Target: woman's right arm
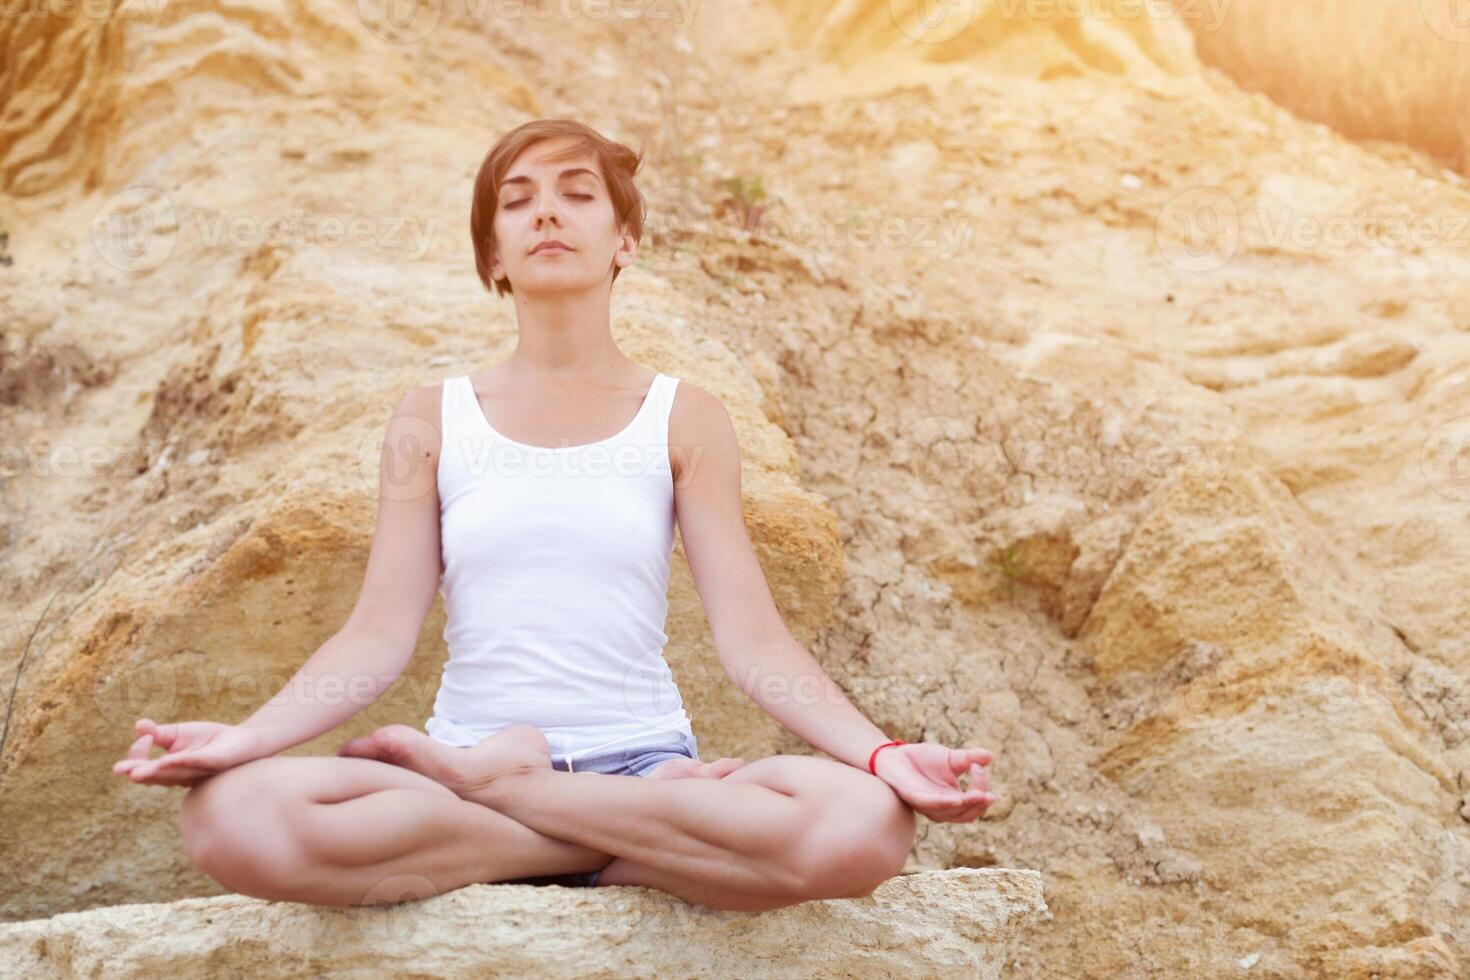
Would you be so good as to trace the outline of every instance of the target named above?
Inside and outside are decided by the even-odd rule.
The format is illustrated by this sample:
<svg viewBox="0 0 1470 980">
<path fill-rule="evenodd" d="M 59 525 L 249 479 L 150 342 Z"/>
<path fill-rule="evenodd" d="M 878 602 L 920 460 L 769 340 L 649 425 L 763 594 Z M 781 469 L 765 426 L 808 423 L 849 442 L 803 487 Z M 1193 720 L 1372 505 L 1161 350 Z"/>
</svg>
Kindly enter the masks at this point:
<svg viewBox="0 0 1470 980">
<path fill-rule="evenodd" d="M 271 755 L 332 730 L 372 703 L 399 677 L 412 658 L 423 623 L 437 593 L 442 574 L 437 469 L 440 450 L 440 387 L 413 388 L 402 398 L 388 426 L 380 458 L 378 517 L 363 584 L 356 604 L 343 627 L 320 646 L 278 693 L 240 725 L 261 734 Z"/>
<path fill-rule="evenodd" d="M 419 634 L 442 578 L 437 471 L 440 450 L 440 386 L 414 388 L 402 397 L 388 425 L 380 456 L 378 518 L 359 599 L 343 627 L 323 643 L 275 696 L 237 726 L 196 720 L 161 725 L 145 718 L 136 722 L 136 739 L 127 757 L 113 768 L 137 782 L 171 785 L 188 784 L 250 759 L 268 756 L 332 730 L 378 698 L 401 674 L 412 658 Z M 166 750 L 163 756 L 149 760 L 148 751 L 154 744 Z"/>
</svg>

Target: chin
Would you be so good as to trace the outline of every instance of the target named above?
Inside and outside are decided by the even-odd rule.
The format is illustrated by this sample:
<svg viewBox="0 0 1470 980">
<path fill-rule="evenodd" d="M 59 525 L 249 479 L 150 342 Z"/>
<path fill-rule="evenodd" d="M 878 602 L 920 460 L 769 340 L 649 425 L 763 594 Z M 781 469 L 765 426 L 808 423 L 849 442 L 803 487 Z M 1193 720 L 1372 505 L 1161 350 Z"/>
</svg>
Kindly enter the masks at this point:
<svg viewBox="0 0 1470 980">
<path fill-rule="evenodd" d="M 551 271 L 547 270 L 513 281 L 521 288 L 534 291 L 545 291 L 552 290 L 573 291 L 589 289 L 598 284 L 600 280 L 574 270 L 561 270 Z"/>
</svg>

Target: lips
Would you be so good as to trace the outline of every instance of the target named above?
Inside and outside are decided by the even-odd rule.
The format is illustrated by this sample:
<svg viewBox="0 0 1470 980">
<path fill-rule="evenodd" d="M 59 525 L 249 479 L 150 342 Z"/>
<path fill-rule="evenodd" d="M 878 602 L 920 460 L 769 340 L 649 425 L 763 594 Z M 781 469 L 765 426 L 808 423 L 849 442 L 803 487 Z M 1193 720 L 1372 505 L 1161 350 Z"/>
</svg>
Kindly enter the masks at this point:
<svg viewBox="0 0 1470 980">
<path fill-rule="evenodd" d="M 540 243 L 532 250 L 531 254 L 538 254 L 547 250 L 557 250 L 572 251 L 571 247 L 557 240 L 549 240 Z"/>
</svg>

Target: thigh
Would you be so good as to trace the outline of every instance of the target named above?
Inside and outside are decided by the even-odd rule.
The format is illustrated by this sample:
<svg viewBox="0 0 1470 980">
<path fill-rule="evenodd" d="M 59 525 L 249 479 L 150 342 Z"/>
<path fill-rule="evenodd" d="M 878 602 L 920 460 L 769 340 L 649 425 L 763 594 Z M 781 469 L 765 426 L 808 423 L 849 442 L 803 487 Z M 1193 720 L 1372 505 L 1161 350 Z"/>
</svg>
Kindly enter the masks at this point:
<svg viewBox="0 0 1470 980">
<path fill-rule="evenodd" d="M 790 796 L 809 796 L 832 799 L 855 794 L 878 799 L 884 794 L 895 795 L 889 786 L 877 777 L 853 766 L 833 760 L 814 756 L 794 755 L 773 755 L 752 761 L 722 778 L 728 781 L 747 781 L 761 784 Z"/>
<path fill-rule="evenodd" d="M 883 839 L 897 848 L 899 840 L 906 837 L 905 850 L 911 845 L 916 828 L 916 819 L 912 810 L 886 782 L 866 771 L 839 761 L 814 756 L 776 755 L 755 760 L 721 778 L 726 781 L 754 782 L 801 801 L 806 807 L 805 818 L 819 835 L 827 838 L 857 835 Z"/>
<path fill-rule="evenodd" d="M 360 757 L 275 756 L 235 766 L 191 788 L 184 799 L 179 825 L 196 867 L 221 861 L 239 866 L 274 863 L 295 873 L 301 852 L 327 862 L 341 860 L 345 866 L 360 857 L 346 853 L 361 844 L 361 836 L 344 835 L 339 819 L 361 826 L 365 817 L 346 814 L 360 803 L 352 802 L 385 791 L 412 790 L 383 805 L 381 822 L 371 815 L 366 818 L 391 845 L 408 825 L 427 824 L 444 830 L 438 845 L 461 835 L 481 854 L 505 854 L 510 875 L 544 871 L 558 875 L 604 867 L 614 856 L 540 833 L 499 811 L 463 799 L 433 779 L 403 767 Z M 506 879 L 491 875 L 486 882 Z"/>
<path fill-rule="evenodd" d="M 355 757 L 277 755 L 244 763 L 217 774 L 192 787 L 184 798 L 181 820 L 186 824 L 203 816 L 216 819 L 258 813 L 262 810 L 308 803 L 333 803 L 388 789 L 413 789 L 458 800 L 455 792 L 421 773 L 377 760 Z"/>
<path fill-rule="evenodd" d="M 777 755 L 753 761 L 723 777 L 724 781 L 745 781 L 757 783 L 800 800 L 806 808 L 803 819 L 806 830 L 802 851 L 810 857 L 827 890 L 856 887 L 854 894 L 869 894 L 873 887 L 867 868 L 881 868 L 885 874 L 896 874 L 906 862 L 917 832 L 917 815 L 887 783 L 865 770 L 834 760 L 811 756 Z M 859 880 L 848 880 L 854 872 Z"/>
</svg>

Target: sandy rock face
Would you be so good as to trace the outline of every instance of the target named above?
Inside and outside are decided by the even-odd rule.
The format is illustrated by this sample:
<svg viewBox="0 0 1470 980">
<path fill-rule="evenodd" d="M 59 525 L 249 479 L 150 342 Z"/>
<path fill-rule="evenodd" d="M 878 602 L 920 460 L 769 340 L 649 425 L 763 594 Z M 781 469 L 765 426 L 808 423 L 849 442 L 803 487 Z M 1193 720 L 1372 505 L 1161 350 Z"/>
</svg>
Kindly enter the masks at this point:
<svg viewBox="0 0 1470 980">
<path fill-rule="evenodd" d="M 1356 145 L 1200 68 L 1183 25 L 1097 15 L 987 14 L 948 38 L 914 39 L 883 5 L 704 4 L 690 21 L 484 21 L 453 4 L 433 23 L 387 25 L 323 4 L 163 6 L 159 24 L 6 22 L 18 63 L 77 66 L 75 72 L 16 73 L 7 99 L 34 132 L 82 133 L 44 153 L 15 133 L 0 134 L 0 209 L 15 264 L 0 269 L 0 406 L 7 435 L 2 674 L 17 693 L 0 754 L 0 912 L 12 920 L 181 898 L 218 891 L 184 862 L 174 822 L 178 793 L 112 780 L 134 716 L 244 718 L 342 621 L 356 596 L 373 520 L 372 460 L 397 397 L 501 358 L 515 336 L 511 310 L 480 292 L 464 231 L 473 171 L 494 137 L 531 116 L 572 115 L 654 151 L 643 179 L 654 227 L 614 291 L 614 334 L 631 357 L 720 395 L 741 434 L 746 521 L 787 623 L 861 707 L 893 737 L 992 748 L 999 803 L 974 825 L 922 824 L 912 869 L 1037 868 L 1049 905 L 1015 949 L 1015 975 L 1455 976 L 1470 973 L 1470 591 L 1464 446 L 1470 398 L 1470 198 L 1461 179 L 1406 148 Z M 745 701 L 718 669 L 699 601 L 680 560 L 671 590 L 669 659 L 707 751 L 742 756 L 811 750 Z M 295 751 L 323 753 L 377 723 L 423 720 L 442 653 L 436 609 L 408 673 L 346 727 Z M 1392 236 L 1393 222 L 1428 217 L 1429 238 Z M 364 215 L 366 238 L 332 233 Z"/>
<path fill-rule="evenodd" d="M 802 977 L 814 975 L 999 978 L 1021 929 L 1045 912 L 1039 873 L 1019 870 L 959 869 L 899 876 L 866 898 L 813 902 L 761 914 L 735 913 L 695 906 L 653 889 L 626 887 L 589 890 L 523 885 L 475 885 L 434 897 L 366 908 L 325 908 L 232 896 L 113 907 L 0 926 L 0 972 L 9 977 L 129 977 L 167 968 L 174 977 L 202 977 L 243 974 L 271 977 L 330 974 L 334 976 L 557 977 L 703 976 Z M 412 897 L 415 882 L 403 881 L 394 890 Z"/>
</svg>

